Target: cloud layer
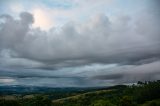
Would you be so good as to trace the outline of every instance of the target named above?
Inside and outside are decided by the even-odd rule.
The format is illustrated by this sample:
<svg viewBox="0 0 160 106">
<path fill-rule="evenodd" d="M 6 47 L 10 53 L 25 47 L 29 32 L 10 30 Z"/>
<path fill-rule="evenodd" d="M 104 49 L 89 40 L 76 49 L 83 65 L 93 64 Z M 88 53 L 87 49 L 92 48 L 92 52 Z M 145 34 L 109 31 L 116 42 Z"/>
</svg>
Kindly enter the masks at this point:
<svg viewBox="0 0 160 106">
<path fill-rule="evenodd" d="M 160 41 L 159 18 L 158 9 L 153 12 L 144 10 L 135 16 L 127 15 L 117 15 L 116 18 L 112 19 L 104 14 L 96 14 L 87 21 L 79 22 L 71 21 L 59 28 L 53 27 L 47 31 L 42 30 L 41 28 L 37 28 L 33 27 L 36 17 L 34 20 L 34 15 L 28 12 L 24 12 L 20 13 L 18 18 L 13 17 L 9 14 L 4 14 L 0 16 L 0 68 L 1 76 L 0 83 L 10 81 L 12 81 L 12 84 L 24 84 L 34 85 L 31 80 L 33 78 L 40 81 L 36 85 L 61 86 L 81 86 L 79 85 L 88 86 L 103 86 L 107 84 L 130 83 L 135 82 L 139 80 L 155 80 L 159 78 L 160 74 Z M 66 84 L 61 82 L 66 81 Z M 97 3 L 103 4 L 99 2 Z"/>
</svg>

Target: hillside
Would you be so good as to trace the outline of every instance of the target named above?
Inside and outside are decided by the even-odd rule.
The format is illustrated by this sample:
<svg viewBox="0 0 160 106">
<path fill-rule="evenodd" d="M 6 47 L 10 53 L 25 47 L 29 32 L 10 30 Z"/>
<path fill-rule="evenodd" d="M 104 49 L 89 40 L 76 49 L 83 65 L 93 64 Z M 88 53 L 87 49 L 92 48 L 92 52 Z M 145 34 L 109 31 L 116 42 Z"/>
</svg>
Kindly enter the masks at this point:
<svg viewBox="0 0 160 106">
<path fill-rule="evenodd" d="M 138 82 L 138 84 L 137 85 L 127 86 L 129 87 L 120 86 L 113 88 L 105 90 L 101 90 L 92 92 L 85 93 L 74 96 L 69 97 L 55 100 L 52 100 L 52 102 L 53 106 L 160 106 L 160 93 L 159 95 L 160 89 L 160 82 L 158 81 L 154 81 L 156 82 Z"/>
<path fill-rule="evenodd" d="M 82 92 L 73 91 L 67 92 L 65 94 L 65 91 L 60 93 L 60 94 L 54 92 L 46 93 L 41 93 L 27 94 L 19 95 L 21 94 L 8 95 L 4 95 L 0 97 L 0 106 L 160 106 L 160 93 L 159 95 L 160 89 L 160 81 L 155 81 L 151 82 L 149 81 L 147 82 L 139 82 L 135 85 L 128 86 L 120 85 L 107 88 L 95 89 L 89 90 L 87 89 Z"/>
</svg>

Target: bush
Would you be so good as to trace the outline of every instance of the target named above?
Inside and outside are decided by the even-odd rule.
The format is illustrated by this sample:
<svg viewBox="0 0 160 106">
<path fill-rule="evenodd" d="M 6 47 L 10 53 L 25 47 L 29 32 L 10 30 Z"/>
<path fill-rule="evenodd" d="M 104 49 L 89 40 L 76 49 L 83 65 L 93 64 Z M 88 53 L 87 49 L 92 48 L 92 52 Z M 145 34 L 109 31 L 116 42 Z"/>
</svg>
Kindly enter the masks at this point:
<svg viewBox="0 0 160 106">
<path fill-rule="evenodd" d="M 160 106 L 160 100 L 152 100 L 154 101 L 150 101 L 143 104 L 142 106 Z"/>
<path fill-rule="evenodd" d="M 132 97 L 128 96 L 123 96 L 121 100 L 120 101 L 120 106 L 135 106 L 134 102 L 133 101 Z"/>
<path fill-rule="evenodd" d="M 114 105 L 110 102 L 111 101 L 106 100 L 97 100 L 93 102 L 90 106 L 116 106 Z"/>
<path fill-rule="evenodd" d="M 0 106 L 23 106 L 16 100 L 6 100 L 2 99 L 4 100 L 0 100 Z"/>
</svg>

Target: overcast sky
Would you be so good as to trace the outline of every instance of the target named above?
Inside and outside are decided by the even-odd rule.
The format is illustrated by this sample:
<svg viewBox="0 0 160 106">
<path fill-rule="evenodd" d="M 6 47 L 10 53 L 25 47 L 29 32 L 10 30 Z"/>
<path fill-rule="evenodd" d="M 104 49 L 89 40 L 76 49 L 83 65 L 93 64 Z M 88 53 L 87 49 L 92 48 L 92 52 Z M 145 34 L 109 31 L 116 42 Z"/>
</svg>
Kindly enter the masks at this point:
<svg viewBox="0 0 160 106">
<path fill-rule="evenodd" d="M 81 87 L 104 86 L 110 86 L 118 84 L 128 84 L 138 82 L 136 81 L 156 80 L 160 79 L 160 20 L 159 22 L 160 17 L 159 0 L 1 0 L 0 3 L 0 85 L 15 85 L 38 86 L 63 87 Z"/>
</svg>

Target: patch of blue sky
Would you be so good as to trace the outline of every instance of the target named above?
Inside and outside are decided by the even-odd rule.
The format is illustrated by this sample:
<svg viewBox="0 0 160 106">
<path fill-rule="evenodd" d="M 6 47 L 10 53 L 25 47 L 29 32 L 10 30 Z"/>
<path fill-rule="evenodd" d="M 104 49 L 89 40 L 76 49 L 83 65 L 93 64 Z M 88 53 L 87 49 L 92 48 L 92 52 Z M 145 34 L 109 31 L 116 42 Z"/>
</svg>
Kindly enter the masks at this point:
<svg viewBox="0 0 160 106">
<path fill-rule="evenodd" d="M 117 0 L 115 3 L 115 9 L 116 7 L 122 10 L 120 11 L 123 12 L 124 14 L 128 13 L 126 14 L 132 15 L 136 13 L 140 10 L 143 10 L 147 8 L 149 4 L 149 0 Z"/>
<path fill-rule="evenodd" d="M 6 2 L 0 2 L 0 14 L 6 14 L 10 9 L 9 10 L 8 6 Z"/>
<path fill-rule="evenodd" d="M 35 3 L 37 3 L 38 2 L 43 4 L 50 8 L 64 9 L 69 9 L 73 7 L 74 7 L 74 6 L 73 2 L 68 1 L 64 0 L 36 0 Z"/>
</svg>

